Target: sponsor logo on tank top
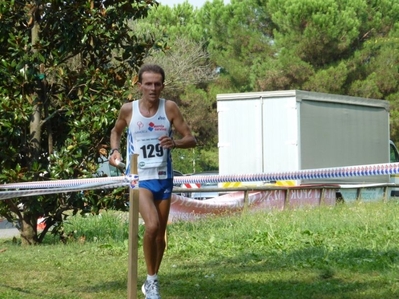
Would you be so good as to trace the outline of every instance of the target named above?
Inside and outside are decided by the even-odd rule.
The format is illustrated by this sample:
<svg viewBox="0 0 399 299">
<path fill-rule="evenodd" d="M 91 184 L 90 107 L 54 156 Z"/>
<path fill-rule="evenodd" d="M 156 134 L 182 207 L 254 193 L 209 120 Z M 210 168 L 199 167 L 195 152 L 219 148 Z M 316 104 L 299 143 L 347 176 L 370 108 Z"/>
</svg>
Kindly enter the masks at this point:
<svg viewBox="0 0 399 299">
<path fill-rule="evenodd" d="M 134 131 L 134 134 L 143 134 L 148 133 L 148 130 L 143 130 L 139 131 Z"/>
<path fill-rule="evenodd" d="M 155 131 L 167 131 L 167 130 L 164 125 L 157 125 L 152 122 L 150 122 L 149 125 L 148 129 L 150 132 Z"/>
</svg>

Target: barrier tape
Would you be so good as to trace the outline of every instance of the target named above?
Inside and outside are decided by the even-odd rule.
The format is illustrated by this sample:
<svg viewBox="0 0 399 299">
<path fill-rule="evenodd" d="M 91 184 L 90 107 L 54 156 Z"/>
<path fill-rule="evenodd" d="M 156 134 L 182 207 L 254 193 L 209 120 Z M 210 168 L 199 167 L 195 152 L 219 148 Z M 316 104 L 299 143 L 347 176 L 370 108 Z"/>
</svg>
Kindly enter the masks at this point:
<svg viewBox="0 0 399 299">
<path fill-rule="evenodd" d="M 139 184 L 138 175 L 126 175 L 128 176 L 114 177 L 94 178 L 82 179 L 47 181 L 20 183 L 15 183 L 0 185 L 0 189 L 7 189 L 7 191 L 0 191 L 0 200 L 18 197 L 24 197 L 42 195 L 60 193 L 83 191 L 82 190 L 106 189 L 115 188 L 123 186 L 130 186 L 130 188 L 139 188 Z M 15 189 L 10 191 L 9 189 Z"/>
<path fill-rule="evenodd" d="M 49 188 L 71 187 L 86 184 L 96 184 L 96 183 L 105 185 L 110 183 L 114 183 L 122 185 L 126 185 L 128 181 L 125 176 L 121 176 L 117 177 L 109 177 L 93 178 L 73 179 L 65 180 L 43 181 L 28 182 L 16 183 L 12 183 L 0 185 L 0 189 L 28 189 Z"/>
<path fill-rule="evenodd" d="M 185 176 L 174 177 L 174 183 L 219 183 L 237 181 L 245 182 L 268 181 L 301 180 L 322 179 L 362 176 L 371 176 L 399 174 L 399 163 L 387 163 L 383 164 L 374 164 L 354 166 L 313 169 L 294 171 L 290 172 L 235 175 Z M 127 175 L 129 176 L 80 179 L 18 183 L 13 183 L 0 185 L 0 189 L 18 189 L 10 191 L 0 191 L 0 200 L 10 198 L 16 197 L 37 195 L 70 192 L 95 189 L 120 187 L 121 186 L 131 186 L 131 188 L 139 188 L 138 180 L 139 181 L 138 175 Z M 20 189 L 29 189 L 27 192 Z"/>
<path fill-rule="evenodd" d="M 399 163 L 387 163 L 383 164 L 374 164 L 354 166 L 339 167 L 329 168 L 311 169 L 288 172 L 255 174 L 233 175 L 185 176 L 174 177 L 174 183 L 212 183 L 235 182 L 239 181 L 242 182 L 271 181 L 302 180 L 323 179 L 362 176 L 367 176 L 390 175 L 399 173 Z"/>
</svg>

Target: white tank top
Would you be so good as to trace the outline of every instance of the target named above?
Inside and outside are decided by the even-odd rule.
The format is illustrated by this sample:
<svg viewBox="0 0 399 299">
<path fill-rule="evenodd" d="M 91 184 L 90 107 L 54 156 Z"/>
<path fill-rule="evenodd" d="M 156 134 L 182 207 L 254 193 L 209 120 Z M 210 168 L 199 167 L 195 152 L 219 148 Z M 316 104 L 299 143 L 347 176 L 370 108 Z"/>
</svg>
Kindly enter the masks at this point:
<svg viewBox="0 0 399 299">
<path fill-rule="evenodd" d="M 138 170 L 139 180 L 164 179 L 173 178 L 173 175 L 170 149 L 165 149 L 160 146 L 158 138 L 164 135 L 171 137 L 172 133 L 170 122 L 167 117 L 165 107 L 166 99 L 160 99 L 158 109 L 154 116 L 148 117 L 143 116 L 140 112 L 138 99 L 132 103 L 132 117 L 128 127 L 127 144 L 127 154 L 126 158 L 127 164 L 127 174 L 130 174 L 130 156 L 135 153 L 139 155 L 137 164 Z"/>
</svg>

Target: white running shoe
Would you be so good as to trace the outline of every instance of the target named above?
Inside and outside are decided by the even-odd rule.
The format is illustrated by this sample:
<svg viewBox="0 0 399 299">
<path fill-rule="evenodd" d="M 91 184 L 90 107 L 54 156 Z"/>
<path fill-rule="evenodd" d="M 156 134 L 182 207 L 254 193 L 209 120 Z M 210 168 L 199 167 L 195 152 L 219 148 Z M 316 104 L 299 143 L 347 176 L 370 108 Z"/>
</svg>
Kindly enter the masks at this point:
<svg viewBox="0 0 399 299">
<path fill-rule="evenodd" d="M 161 299 L 159 292 L 159 287 L 158 280 L 146 280 L 141 289 L 143 294 L 147 297 L 144 298 L 149 299 Z"/>
</svg>

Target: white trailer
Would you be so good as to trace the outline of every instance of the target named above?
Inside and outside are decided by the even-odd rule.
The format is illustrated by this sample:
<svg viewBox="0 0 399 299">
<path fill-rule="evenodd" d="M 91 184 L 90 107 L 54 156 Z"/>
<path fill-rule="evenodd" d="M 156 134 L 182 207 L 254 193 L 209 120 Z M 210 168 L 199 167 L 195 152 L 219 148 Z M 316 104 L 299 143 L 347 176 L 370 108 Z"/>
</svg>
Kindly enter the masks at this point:
<svg viewBox="0 0 399 299">
<path fill-rule="evenodd" d="M 276 173 L 309 169 L 386 163 L 390 163 L 389 101 L 295 90 L 286 91 L 276 91 L 241 93 L 221 94 L 217 95 L 218 126 L 219 140 L 219 175 L 271 173 Z M 354 184 L 371 183 L 389 183 L 390 179 L 388 175 L 354 177 L 296 181 L 295 184 L 320 183 Z"/>
</svg>

